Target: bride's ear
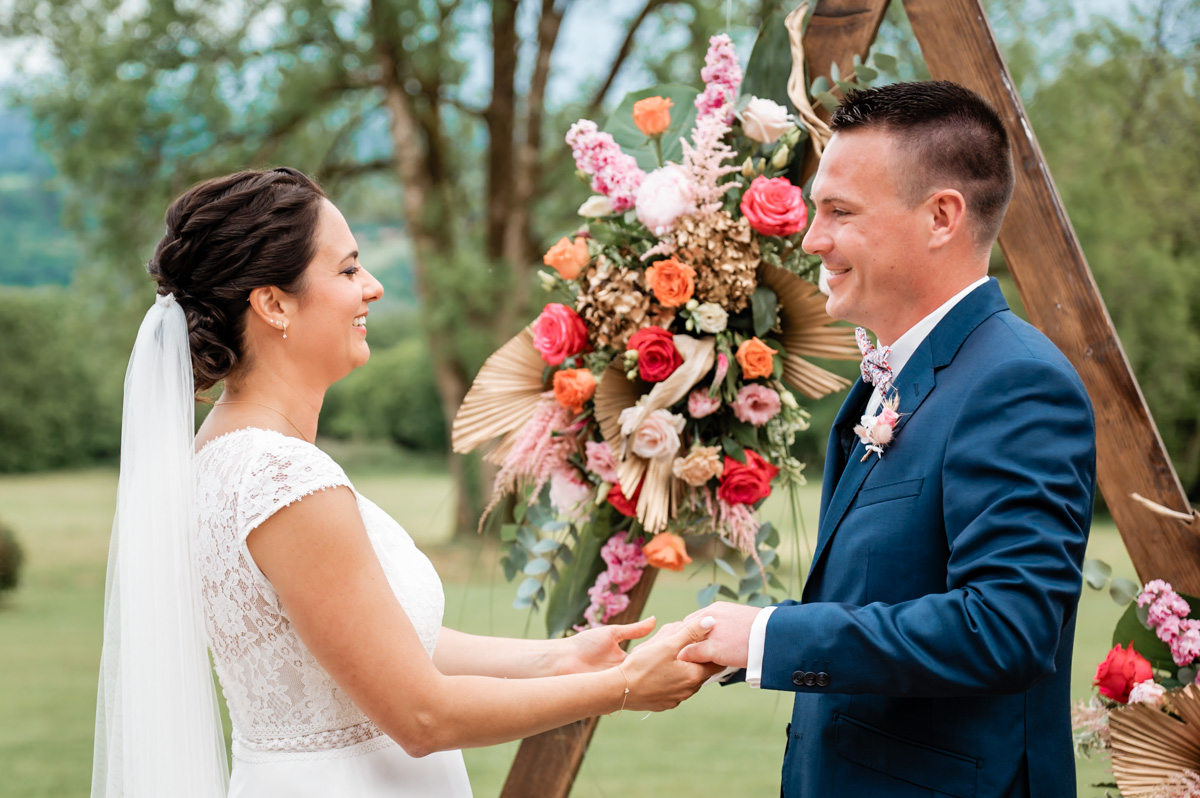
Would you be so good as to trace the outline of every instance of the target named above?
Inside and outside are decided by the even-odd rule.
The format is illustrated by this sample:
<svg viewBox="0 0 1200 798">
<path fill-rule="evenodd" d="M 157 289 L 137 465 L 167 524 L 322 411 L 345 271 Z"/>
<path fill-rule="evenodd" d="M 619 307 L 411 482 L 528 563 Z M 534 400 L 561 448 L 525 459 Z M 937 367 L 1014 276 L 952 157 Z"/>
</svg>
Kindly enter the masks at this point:
<svg viewBox="0 0 1200 798">
<path fill-rule="evenodd" d="M 269 327 L 276 330 L 285 329 L 289 322 L 289 312 L 294 304 L 290 296 L 277 287 L 273 286 L 265 286 L 252 289 L 247 299 L 252 313 L 260 319 Z"/>
</svg>

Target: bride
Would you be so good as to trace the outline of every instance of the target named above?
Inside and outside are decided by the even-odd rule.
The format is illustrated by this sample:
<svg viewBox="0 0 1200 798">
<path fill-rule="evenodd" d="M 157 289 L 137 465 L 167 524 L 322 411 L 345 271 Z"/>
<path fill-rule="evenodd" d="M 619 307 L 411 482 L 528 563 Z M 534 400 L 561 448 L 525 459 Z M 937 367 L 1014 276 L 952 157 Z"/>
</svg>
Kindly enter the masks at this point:
<svg viewBox="0 0 1200 798">
<path fill-rule="evenodd" d="M 720 668 L 677 661 L 679 649 L 706 636 L 712 619 L 667 628 L 626 657 L 619 644 L 650 633 L 654 621 L 591 630 L 565 640 L 537 641 L 478 637 L 442 628 L 443 592 L 436 572 L 399 524 L 355 490 L 340 467 L 314 444 L 323 396 L 330 385 L 368 361 L 367 318 L 383 287 L 360 265 L 356 242 L 341 214 L 313 181 L 294 169 L 243 172 L 207 181 L 182 194 L 166 212 L 167 229 L 148 266 L 159 292 L 140 329 L 127 373 L 117 514 L 110 552 L 92 796 L 469 796 L 470 790 L 460 749 L 518 739 L 583 718 L 624 709 L 661 710 L 675 707 Z M 233 776 L 229 776 L 207 652 L 212 656 L 233 723 Z M 222 381 L 225 389 L 193 441 L 193 395 Z"/>
</svg>

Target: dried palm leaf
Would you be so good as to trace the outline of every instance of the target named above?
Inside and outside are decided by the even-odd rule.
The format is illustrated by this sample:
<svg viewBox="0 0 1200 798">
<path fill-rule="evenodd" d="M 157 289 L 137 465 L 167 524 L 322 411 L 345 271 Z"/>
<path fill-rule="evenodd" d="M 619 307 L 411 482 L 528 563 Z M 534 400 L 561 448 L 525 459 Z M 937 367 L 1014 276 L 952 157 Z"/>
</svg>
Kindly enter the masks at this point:
<svg viewBox="0 0 1200 798">
<path fill-rule="evenodd" d="M 817 399 L 850 386 L 849 381 L 808 361 L 805 357 L 819 357 L 831 359 L 856 360 L 861 357 L 851 329 L 829 326 L 834 322 L 825 311 L 825 297 L 813 284 L 782 268 L 761 263 L 758 272 L 759 283 L 771 288 L 778 298 L 782 342 L 786 351 L 783 375 L 787 382 L 810 398 Z"/>
<path fill-rule="evenodd" d="M 544 378 L 545 363 L 533 345 L 532 329 L 528 327 L 489 357 L 477 375 L 455 417 L 452 429 L 452 448 L 455 453 L 467 453 L 497 437 L 521 428 L 532 417 L 538 401 L 547 388 Z M 501 452 L 511 448 L 512 440 L 508 438 L 488 455 L 488 462 L 503 462 Z"/>
<path fill-rule="evenodd" d="M 1200 771 L 1200 687 L 1194 684 L 1168 693 L 1172 715 L 1146 703 L 1136 703 L 1110 712 L 1109 723 L 1111 733 L 1113 774 L 1122 794 L 1128 798 L 1152 794 L 1186 770 Z"/>
</svg>

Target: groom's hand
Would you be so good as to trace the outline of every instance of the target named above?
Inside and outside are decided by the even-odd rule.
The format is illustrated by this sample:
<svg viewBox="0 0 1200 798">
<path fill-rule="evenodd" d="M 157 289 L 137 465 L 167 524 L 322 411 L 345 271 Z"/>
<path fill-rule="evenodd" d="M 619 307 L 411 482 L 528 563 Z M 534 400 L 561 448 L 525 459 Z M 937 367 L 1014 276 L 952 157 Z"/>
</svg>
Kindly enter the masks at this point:
<svg viewBox="0 0 1200 798">
<path fill-rule="evenodd" d="M 688 616 L 683 623 L 687 623 L 698 617 L 712 616 L 716 622 L 706 639 L 685 647 L 679 654 L 679 660 L 698 663 L 713 663 L 727 667 L 746 668 L 748 659 L 748 647 L 751 628 L 760 608 L 724 602 L 717 602 Z"/>
</svg>

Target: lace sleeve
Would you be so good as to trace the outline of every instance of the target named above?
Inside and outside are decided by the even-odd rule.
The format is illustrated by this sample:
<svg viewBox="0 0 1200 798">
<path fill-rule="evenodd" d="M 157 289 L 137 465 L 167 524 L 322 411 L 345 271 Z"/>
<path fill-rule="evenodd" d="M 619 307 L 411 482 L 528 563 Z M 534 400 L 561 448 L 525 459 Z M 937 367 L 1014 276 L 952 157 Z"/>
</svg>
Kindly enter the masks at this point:
<svg viewBox="0 0 1200 798">
<path fill-rule="evenodd" d="M 353 487 L 341 467 L 326 454 L 313 445 L 291 438 L 275 441 L 254 458 L 242 479 L 237 505 L 238 532 L 243 541 L 249 533 L 279 510 L 317 491 L 340 486 Z"/>
</svg>

